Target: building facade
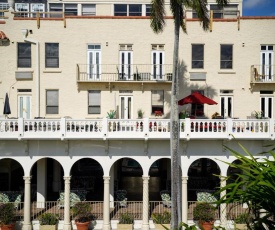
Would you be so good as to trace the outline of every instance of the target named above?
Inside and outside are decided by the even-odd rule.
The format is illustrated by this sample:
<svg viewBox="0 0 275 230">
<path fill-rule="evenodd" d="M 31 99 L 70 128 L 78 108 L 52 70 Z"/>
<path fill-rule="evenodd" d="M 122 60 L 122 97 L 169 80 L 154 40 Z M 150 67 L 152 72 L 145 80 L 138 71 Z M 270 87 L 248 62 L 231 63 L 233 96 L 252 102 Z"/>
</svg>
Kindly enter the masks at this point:
<svg viewBox="0 0 275 230">
<path fill-rule="evenodd" d="M 39 228 L 35 214 L 39 210 L 55 209 L 61 215 L 59 229 L 71 229 L 70 191 L 84 191 L 86 200 L 92 202 L 97 220 L 95 229 L 116 229 L 117 215 L 111 213 L 126 211 L 118 203 L 118 191 L 127 191 L 127 201 L 126 212 L 135 209 L 135 229 L 154 228 L 150 215 L 161 206 L 161 191 L 169 191 L 171 182 L 170 143 L 170 106 L 174 33 L 173 20 L 169 11 L 169 1 L 166 5 L 167 11 L 166 25 L 163 33 L 155 34 L 150 27 L 150 1 L 49 1 L 18 1 L 11 3 L 3 3 L 0 17 L 0 58 L 1 62 L 0 83 L 0 176 L 2 193 L 7 191 L 22 192 L 22 208 L 17 208 L 23 229 Z M 179 107 L 181 112 L 180 129 L 180 148 L 182 175 L 182 206 L 183 220 L 192 222 L 192 202 L 196 201 L 200 191 L 213 192 L 217 187 L 225 185 L 214 174 L 225 176 L 234 172 L 223 161 L 232 162 L 236 159 L 223 146 L 242 151 L 239 142 L 255 155 L 266 150 L 266 146 L 274 142 L 274 69 L 275 17 L 242 17 L 242 2 L 235 0 L 225 9 L 219 9 L 210 1 L 211 18 L 210 31 L 204 32 L 195 14 L 187 9 L 186 16 L 187 34 L 180 32 L 179 100 L 196 91 L 216 101 L 216 105 L 203 105 L 187 104 Z M 220 224 L 230 229 L 230 216 L 227 208 L 223 205 L 219 210 L 216 224 Z M 8 95 L 11 113 L 5 114 L 6 93 Z M 59 203 L 61 193 L 65 194 L 63 203 Z M 219 113 L 218 119 L 212 115 Z"/>
</svg>

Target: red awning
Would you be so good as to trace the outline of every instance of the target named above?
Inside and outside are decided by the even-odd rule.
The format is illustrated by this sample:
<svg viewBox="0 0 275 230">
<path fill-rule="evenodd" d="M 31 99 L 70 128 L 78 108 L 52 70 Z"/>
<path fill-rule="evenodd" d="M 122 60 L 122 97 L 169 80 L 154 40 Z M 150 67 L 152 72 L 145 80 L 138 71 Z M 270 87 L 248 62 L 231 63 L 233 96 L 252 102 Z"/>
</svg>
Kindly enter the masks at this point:
<svg viewBox="0 0 275 230">
<path fill-rule="evenodd" d="M 0 40 L 8 40 L 8 38 L 3 31 L 0 31 Z"/>
</svg>

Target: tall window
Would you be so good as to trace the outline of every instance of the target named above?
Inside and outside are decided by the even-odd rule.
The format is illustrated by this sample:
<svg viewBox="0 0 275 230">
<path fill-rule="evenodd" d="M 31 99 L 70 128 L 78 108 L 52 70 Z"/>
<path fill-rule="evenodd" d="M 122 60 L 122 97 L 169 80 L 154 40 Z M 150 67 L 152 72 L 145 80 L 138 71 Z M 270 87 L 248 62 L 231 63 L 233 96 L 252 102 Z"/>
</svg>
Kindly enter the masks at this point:
<svg viewBox="0 0 275 230">
<path fill-rule="evenodd" d="M 204 45 L 200 44 L 193 44 L 192 47 L 192 68 L 195 69 L 199 69 L 204 68 Z"/>
<path fill-rule="evenodd" d="M 88 92 L 88 114 L 100 114 L 101 112 L 101 91 L 99 90 L 91 90 L 89 91 Z"/>
<path fill-rule="evenodd" d="M 46 90 L 46 114 L 58 114 L 59 112 L 59 91 L 57 90 Z"/>
<path fill-rule="evenodd" d="M 162 90 L 152 90 L 152 96 L 151 100 L 152 106 L 152 113 L 153 115 L 156 111 L 160 111 L 163 115 L 164 111 L 164 91 Z"/>
<path fill-rule="evenodd" d="M 57 43 L 46 43 L 45 46 L 45 67 L 48 68 L 58 68 L 59 66 L 59 44 Z"/>
<path fill-rule="evenodd" d="M 114 16 L 142 16 L 142 5 L 140 4 L 115 4 L 114 7 Z"/>
<path fill-rule="evenodd" d="M 29 43 L 18 43 L 18 54 L 17 67 L 22 68 L 27 68 L 31 67 L 31 44 Z"/>
<path fill-rule="evenodd" d="M 232 69 L 233 67 L 233 46 L 231 45 L 221 45 L 220 55 L 221 53 L 220 60 L 220 68 L 223 69 Z"/>
</svg>

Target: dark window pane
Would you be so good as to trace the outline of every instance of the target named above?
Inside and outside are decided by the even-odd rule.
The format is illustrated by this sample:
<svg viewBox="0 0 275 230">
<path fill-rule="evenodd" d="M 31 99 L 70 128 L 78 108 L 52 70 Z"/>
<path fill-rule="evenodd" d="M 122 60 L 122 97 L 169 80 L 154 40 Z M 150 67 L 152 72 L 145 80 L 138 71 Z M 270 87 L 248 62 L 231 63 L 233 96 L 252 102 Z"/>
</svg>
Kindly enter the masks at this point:
<svg viewBox="0 0 275 230">
<path fill-rule="evenodd" d="M 233 66 L 232 62 L 233 64 L 233 46 L 231 45 L 221 45 L 221 57 L 220 68 L 223 69 L 232 69 Z"/>
<path fill-rule="evenodd" d="M 58 90 L 47 90 L 46 93 L 46 114 L 58 114 L 59 104 L 59 94 Z"/>
<path fill-rule="evenodd" d="M 18 67 L 22 68 L 26 68 L 31 67 L 31 44 L 29 43 L 18 43 Z"/>
<path fill-rule="evenodd" d="M 46 53 L 45 62 L 46 60 L 45 66 L 48 68 L 58 68 L 59 66 L 59 44 L 57 43 L 46 43 L 45 46 L 45 55 Z"/>
<path fill-rule="evenodd" d="M 203 68 L 204 66 L 204 45 L 192 45 L 192 68 Z"/>
<path fill-rule="evenodd" d="M 125 4 L 115 4 L 114 7 L 114 16 L 127 16 L 127 5 Z"/>
<path fill-rule="evenodd" d="M 142 5 L 140 4 L 130 4 L 129 7 L 129 16 L 142 16 Z"/>
<path fill-rule="evenodd" d="M 152 8 L 151 4 L 147 4 L 146 7 L 146 16 L 150 16 L 151 14 L 151 8 Z"/>
</svg>

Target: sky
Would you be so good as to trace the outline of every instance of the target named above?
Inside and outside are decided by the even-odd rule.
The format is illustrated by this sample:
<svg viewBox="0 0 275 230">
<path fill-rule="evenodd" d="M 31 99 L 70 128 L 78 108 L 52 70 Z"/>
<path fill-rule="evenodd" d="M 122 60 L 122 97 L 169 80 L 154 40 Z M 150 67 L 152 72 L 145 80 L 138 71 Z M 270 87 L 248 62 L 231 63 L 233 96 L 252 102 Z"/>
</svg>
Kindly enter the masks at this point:
<svg viewBox="0 0 275 230">
<path fill-rule="evenodd" d="M 275 0 L 243 0 L 243 16 L 275 16 Z"/>
</svg>

